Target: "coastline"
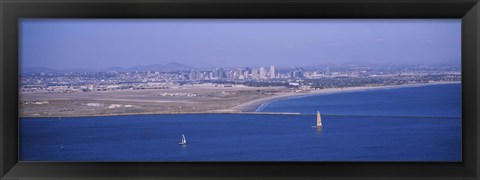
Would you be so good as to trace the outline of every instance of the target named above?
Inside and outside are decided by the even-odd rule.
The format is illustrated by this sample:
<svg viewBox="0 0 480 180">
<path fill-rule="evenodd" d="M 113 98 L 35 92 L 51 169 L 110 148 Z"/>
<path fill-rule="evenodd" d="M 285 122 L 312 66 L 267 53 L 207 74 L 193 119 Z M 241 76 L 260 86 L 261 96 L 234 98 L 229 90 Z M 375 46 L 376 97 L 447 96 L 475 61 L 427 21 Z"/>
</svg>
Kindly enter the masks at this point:
<svg viewBox="0 0 480 180">
<path fill-rule="evenodd" d="M 156 112 L 134 113 L 125 113 L 105 114 L 85 115 L 81 115 L 61 116 L 64 117 L 80 117 L 115 116 L 142 115 L 161 115 L 184 114 L 247 114 L 270 115 L 274 114 L 291 115 L 300 115 L 300 113 L 271 112 L 257 112 L 258 109 L 270 103 L 278 100 L 282 100 L 291 98 L 295 98 L 311 96 L 333 94 L 340 93 L 355 92 L 371 90 L 386 89 L 406 88 L 411 87 L 417 87 L 433 85 L 448 84 L 458 84 L 462 81 L 446 81 L 444 82 L 421 83 L 413 84 L 394 85 L 382 86 L 364 86 L 356 87 L 334 88 L 329 88 L 325 89 L 315 90 L 308 92 L 299 93 L 293 92 L 283 93 L 242 103 L 226 109 L 203 111 L 205 112 Z M 22 116 L 18 118 L 48 118 L 52 116 Z"/>
<path fill-rule="evenodd" d="M 101 117 L 118 116 L 122 116 L 143 115 L 178 115 L 199 114 L 236 114 L 257 115 L 302 115 L 301 113 L 291 112 L 244 112 L 224 111 L 226 112 L 220 111 L 209 111 L 205 112 L 175 112 L 167 113 L 163 112 L 141 113 L 131 113 L 113 114 L 109 114 L 87 115 L 78 115 L 66 116 L 62 116 L 62 118 L 70 118 L 89 117 Z M 18 118 L 57 118 L 59 117 L 43 116 L 22 116 Z"/>
<path fill-rule="evenodd" d="M 302 93 L 293 93 L 281 94 L 274 96 L 263 98 L 248 102 L 232 107 L 232 110 L 242 112 L 257 112 L 258 109 L 265 105 L 274 101 L 287 99 L 319 95 L 334 94 L 338 93 L 355 92 L 371 90 L 384 89 L 406 88 L 411 87 L 417 87 L 433 85 L 450 84 L 457 84 L 462 82 L 460 81 L 446 81 L 444 82 L 423 83 L 413 84 L 394 85 L 384 86 L 367 86 L 357 87 L 335 88 L 331 88 L 316 90 L 310 92 Z"/>
</svg>

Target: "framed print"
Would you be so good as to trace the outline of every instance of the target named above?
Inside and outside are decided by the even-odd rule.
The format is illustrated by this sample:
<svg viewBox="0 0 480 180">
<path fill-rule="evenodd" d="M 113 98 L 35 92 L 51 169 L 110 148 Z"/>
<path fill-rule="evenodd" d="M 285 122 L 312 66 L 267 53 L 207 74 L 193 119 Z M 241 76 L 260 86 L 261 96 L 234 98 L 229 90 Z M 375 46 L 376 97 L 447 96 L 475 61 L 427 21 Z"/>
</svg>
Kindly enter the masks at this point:
<svg viewBox="0 0 480 180">
<path fill-rule="evenodd" d="M 369 1 L 235 2 L 206 1 L 202 2 L 132 1 L 5 1 L 2 5 L 2 48 L 1 103 L 2 155 L 1 176 L 6 179 L 51 178 L 245 178 L 277 178 L 281 177 L 316 178 L 478 178 L 478 7 L 477 1 L 427 1 L 418 3 L 409 1 Z"/>
</svg>

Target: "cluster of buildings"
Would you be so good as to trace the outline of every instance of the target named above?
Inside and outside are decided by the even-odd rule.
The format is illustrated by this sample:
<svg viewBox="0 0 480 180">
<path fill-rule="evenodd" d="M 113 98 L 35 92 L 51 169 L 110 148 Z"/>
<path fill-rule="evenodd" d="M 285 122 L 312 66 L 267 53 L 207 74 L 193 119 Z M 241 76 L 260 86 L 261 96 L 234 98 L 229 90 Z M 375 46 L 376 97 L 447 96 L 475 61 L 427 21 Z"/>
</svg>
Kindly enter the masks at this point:
<svg viewBox="0 0 480 180">
<path fill-rule="evenodd" d="M 269 70 L 261 66 L 259 69 L 253 69 L 249 67 L 233 69 L 216 68 L 212 71 L 204 71 L 194 70 L 190 72 L 188 76 L 188 80 L 192 81 L 205 80 L 223 80 L 227 79 L 232 80 L 236 79 L 237 80 L 244 80 L 248 79 L 253 80 L 258 80 L 263 79 L 261 80 L 280 78 L 285 77 L 280 74 L 275 72 L 275 66 L 270 66 Z"/>
<path fill-rule="evenodd" d="M 271 66 L 268 68 L 263 67 L 257 68 L 244 67 L 242 68 L 232 68 L 228 69 L 220 68 L 216 68 L 213 70 L 194 70 L 190 71 L 188 75 L 184 80 L 194 81 L 207 80 L 254 80 L 261 81 L 270 80 L 293 79 L 301 79 L 305 78 L 310 79 L 326 77 L 337 77 L 342 76 L 344 77 L 361 74 L 362 73 L 350 73 L 332 72 L 328 67 L 322 71 L 317 70 L 311 71 L 307 71 L 302 68 L 297 67 L 288 69 L 283 69 L 281 72 L 276 70 L 275 66 Z"/>
<path fill-rule="evenodd" d="M 365 67 L 361 66 L 339 67 L 332 69 L 328 67 L 318 68 L 312 67 L 308 69 L 298 68 L 286 68 L 276 69 L 274 65 L 267 68 L 263 67 L 255 68 L 248 67 L 234 68 L 218 68 L 202 70 L 196 69 L 177 71 L 155 72 L 150 71 L 142 72 L 49 72 L 22 74 L 19 87 L 21 92 L 60 92 L 64 93 L 75 92 L 105 91 L 131 89 L 131 90 L 146 89 L 173 89 L 188 86 L 235 87 L 244 87 L 253 86 L 257 87 L 268 86 L 278 86 L 319 88 L 365 86 L 374 85 L 390 85 L 410 83 L 423 83 L 439 81 L 461 81 L 461 74 L 459 68 L 444 67 L 421 67 L 415 66 L 401 67 Z"/>
</svg>

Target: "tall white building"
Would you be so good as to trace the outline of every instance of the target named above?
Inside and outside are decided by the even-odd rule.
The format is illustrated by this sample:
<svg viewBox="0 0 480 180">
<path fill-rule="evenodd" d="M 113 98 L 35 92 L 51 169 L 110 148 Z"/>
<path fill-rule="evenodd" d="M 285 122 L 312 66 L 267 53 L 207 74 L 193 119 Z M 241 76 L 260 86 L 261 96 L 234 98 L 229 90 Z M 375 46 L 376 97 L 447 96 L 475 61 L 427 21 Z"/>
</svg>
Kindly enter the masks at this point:
<svg viewBox="0 0 480 180">
<path fill-rule="evenodd" d="M 270 73 L 269 71 L 270 75 L 270 78 L 275 78 L 275 70 L 274 66 L 270 66 Z"/>
<path fill-rule="evenodd" d="M 247 70 L 245 71 L 244 72 L 244 77 L 245 79 L 249 79 L 249 71 Z"/>
<path fill-rule="evenodd" d="M 259 73 L 258 69 L 252 69 L 252 74 L 251 72 L 252 79 L 258 79 L 259 77 Z"/>
<path fill-rule="evenodd" d="M 244 79 L 244 74 L 242 69 L 237 69 L 236 73 L 235 74 L 235 78 L 242 79 Z"/>
<path fill-rule="evenodd" d="M 264 67 L 261 67 L 260 70 L 260 79 L 266 79 L 267 72 L 266 71 Z"/>
</svg>

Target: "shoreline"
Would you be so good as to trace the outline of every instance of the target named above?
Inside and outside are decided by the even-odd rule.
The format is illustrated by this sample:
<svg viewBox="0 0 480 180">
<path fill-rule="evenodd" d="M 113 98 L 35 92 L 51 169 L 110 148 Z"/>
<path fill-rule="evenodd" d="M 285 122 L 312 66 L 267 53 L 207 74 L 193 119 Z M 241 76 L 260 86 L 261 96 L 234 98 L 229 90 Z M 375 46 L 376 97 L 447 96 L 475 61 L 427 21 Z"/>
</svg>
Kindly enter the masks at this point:
<svg viewBox="0 0 480 180">
<path fill-rule="evenodd" d="M 411 84 L 394 85 L 382 86 L 362 86 L 356 87 L 334 88 L 330 88 L 310 91 L 310 92 L 301 93 L 291 92 L 279 94 L 268 97 L 258 99 L 233 106 L 233 107 L 227 109 L 204 111 L 206 112 L 157 112 L 135 113 L 102 114 L 90 115 L 83 115 L 61 116 L 64 117 L 94 117 L 117 116 L 142 115 L 164 115 L 187 114 L 245 114 L 272 115 L 276 114 L 289 115 L 300 115 L 300 113 L 284 112 L 258 112 L 257 110 L 262 107 L 270 103 L 278 100 L 282 100 L 292 98 L 298 98 L 319 95 L 323 95 L 340 93 L 355 92 L 365 91 L 369 90 L 386 89 L 406 88 L 411 87 L 417 87 L 433 85 L 450 84 L 458 84 L 462 81 L 446 81 L 444 82 L 423 83 Z M 48 116 L 19 116 L 19 118 L 52 118 L 54 117 Z"/>
<path fill-rule="evenodd" d="M 62 116 L 62 118 L 70 118 L 91 117 L 99 117 L 118 116 L 122 116 L 143 115 L 178 115 L 199 114 L 237 114 L 258 115 L 302 115 L 301 113 L 293 112 L 232 112 L 212 111 L 209 111 L 205 112 L 177 112 L 167 113 L 163 112 L 159 113 L 154 112 L 150 113 L 131 113 L 113 114 L 109 114 L 89 115 L 78 115 L 66 116 Z M 59 117 L 45 116 L 19 116 L 19 118 L 57 118 Z"/>
<path fill-rule="evenodd" d="M 413 84 L 394 85 L 384 86 L 371 86 L 369 87 L 365 86 L 357 87 L 335 88 L 331 88 L 316 90 L 310 92 L 302 93 L 292 93 L 282 94 L 274 96 L 263 98 L 241 104 L 231 108 L 240 112 L 256 112 L 262 107 L 272 102 L 292 98 L 296 98 L 320 95 L 335 94 L 339 93 L 356 92 L 371 90 L 384 89 L 393 89 L 400 88 L 417 87 L 433 85 L 450 84 L 458 84 L 462 81 L 446 81 L 444 82 L 423 83 Z"/>
</svg>

